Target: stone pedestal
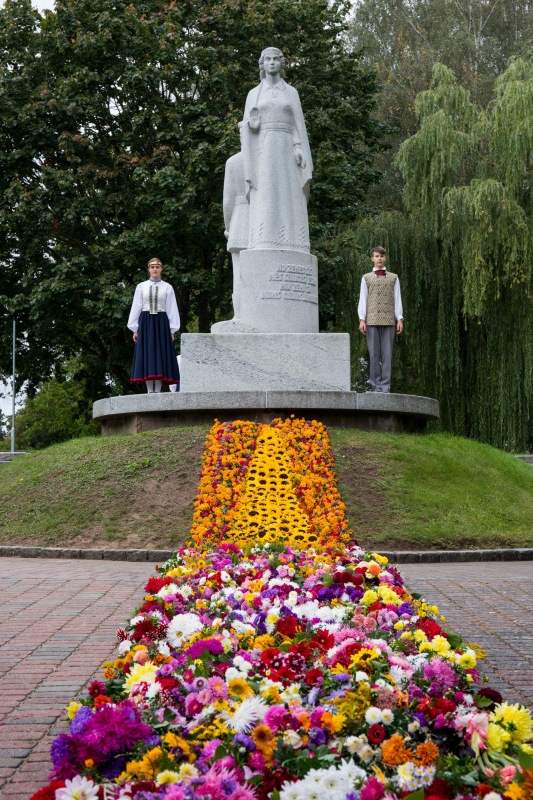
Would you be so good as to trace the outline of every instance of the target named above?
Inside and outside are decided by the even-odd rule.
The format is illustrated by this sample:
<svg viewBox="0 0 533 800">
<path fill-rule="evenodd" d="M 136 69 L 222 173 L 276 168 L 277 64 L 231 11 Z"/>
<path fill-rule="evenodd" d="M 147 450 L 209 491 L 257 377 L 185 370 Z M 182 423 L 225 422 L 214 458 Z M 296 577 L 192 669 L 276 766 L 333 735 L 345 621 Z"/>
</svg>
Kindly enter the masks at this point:
<svg viewBox="0 0 533 800">
<path fill-rule="evenodd" d="M 237 392 L 259 390 L 326 391 L 350 391 L 350 350 L 349 335 L 341 333 L 329 334 L 308 333 L 212 334 L 184 334 L 181 339 L 181 393 L 204 392 Z"/>
<path fill-rule="evenodd" d="M 239 320 L 216 323 L 211 330 L 215 334 L 238 332 L 261 333 L 318 333 L 318 265 L 316 257 L 306 252 L 278 249 L 242 250 L 239 257 L 239 284 L 238 288 L 240 313 Z"/>
</svg>

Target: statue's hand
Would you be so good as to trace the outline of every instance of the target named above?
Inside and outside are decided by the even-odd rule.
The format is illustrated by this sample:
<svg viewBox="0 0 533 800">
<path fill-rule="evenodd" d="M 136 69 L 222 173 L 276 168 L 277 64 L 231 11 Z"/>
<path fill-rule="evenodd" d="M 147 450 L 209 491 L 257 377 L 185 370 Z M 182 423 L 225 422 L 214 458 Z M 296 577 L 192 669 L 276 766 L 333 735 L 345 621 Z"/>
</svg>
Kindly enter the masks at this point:
<svg viewBox="0 0 533 800">
<path fill-rule="evenodd" d="M 257 107 L 253 107 L 250 111 L 249 118 L 249 125 L 252 132 L 257 133 L 260 127 L 260 113 Z"/>
<path fill-rule="evenodd" d="M 297 144 L 294 148 L 294 153 L 296 164 L 302 168 L 306 168 L 306 163 L 304 155 L 302 148 Z"/>
</svg>

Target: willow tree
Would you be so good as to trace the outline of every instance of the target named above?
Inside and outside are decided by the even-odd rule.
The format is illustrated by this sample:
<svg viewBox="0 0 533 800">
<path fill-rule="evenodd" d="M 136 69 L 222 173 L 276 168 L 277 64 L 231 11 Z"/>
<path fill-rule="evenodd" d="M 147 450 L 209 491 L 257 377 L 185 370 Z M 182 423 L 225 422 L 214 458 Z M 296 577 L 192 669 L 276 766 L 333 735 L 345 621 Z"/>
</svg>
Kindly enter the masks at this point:
<svg viewBox="0 0 533 800">
<path fill-rule="evenodd" d="M 484 109 L 471 102 L 469 92 L 459 85 L 451 69 L 436 64 L 430 89 L 419 94 L 415 105 L 420 129 L 402 144 L 397 160 L 404 180 L 404 213 L 388 213 L 363 221 L 356 234 L 361 252 L 377 242 L 389 247 L 391 267 L 401 275 L 406 317 L 406 344 L 400 371 L 402 387 L 440 398 L 443 429 L 512 450 L 525 448 L 531 411 L 533 361 L 531 271 L 533 220 L 533 63 L 516 59 L 495 82 L 493 101 Z"/>
</svg>

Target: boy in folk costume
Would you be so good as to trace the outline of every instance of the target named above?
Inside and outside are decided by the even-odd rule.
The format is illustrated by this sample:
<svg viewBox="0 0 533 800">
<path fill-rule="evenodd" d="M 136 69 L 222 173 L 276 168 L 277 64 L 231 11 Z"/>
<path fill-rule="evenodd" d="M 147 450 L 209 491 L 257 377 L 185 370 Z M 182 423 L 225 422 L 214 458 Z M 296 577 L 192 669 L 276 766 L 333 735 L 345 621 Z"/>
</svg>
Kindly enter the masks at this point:
<svg viewBox="0 0 533 800">
<path fill-rule="evenodd" d="M 366 335 L 370 361 L 370 381 L 372 392 L 390 392 L 392 351 L 394 342 L 395 328 L 399 334 L 403 332 L 403 313 L 399 280 L 397 275 L 385 270 L 386 252 L 383 247 L 374 247 L 371 252 L 371 259 L 374 265 L 373 270 L 362 277 L 358 313 L 360 321 L 359 329 L 362 334 Z"/>
</svg>

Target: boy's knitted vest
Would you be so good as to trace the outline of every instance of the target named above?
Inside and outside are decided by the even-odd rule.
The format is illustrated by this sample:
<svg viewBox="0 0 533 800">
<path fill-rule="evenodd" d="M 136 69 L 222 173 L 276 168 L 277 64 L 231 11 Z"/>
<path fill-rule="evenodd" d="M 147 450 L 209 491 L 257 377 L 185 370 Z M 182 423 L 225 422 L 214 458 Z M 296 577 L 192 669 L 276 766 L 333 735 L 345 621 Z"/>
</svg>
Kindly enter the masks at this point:
<svg viewBox="0 0 533 800">
<path fill-rule="evenodd" d="M 367 325 L 378 326 L 376 325 L 395 326 L 395 315 L 394 288 L 397 278 L 396 274 L 388 272 L 383 276 L 376 276 L 373 271 L 364 275 L 364 279 L 366 283 L 368 290 L 366 321 Z"/>
</svg>

